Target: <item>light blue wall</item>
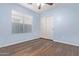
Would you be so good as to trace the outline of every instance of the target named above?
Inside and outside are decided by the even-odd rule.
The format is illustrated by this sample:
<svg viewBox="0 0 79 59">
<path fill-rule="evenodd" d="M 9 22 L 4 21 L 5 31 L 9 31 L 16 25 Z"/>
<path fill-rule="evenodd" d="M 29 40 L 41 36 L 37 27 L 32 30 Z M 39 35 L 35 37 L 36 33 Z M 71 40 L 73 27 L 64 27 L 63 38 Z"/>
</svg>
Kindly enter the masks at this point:
<svg viewBox="0 0 79 59">
<path fill-rule="evenodd" d="M 26 41 L 40 37 L 39 36 L 40 23 L 40 19 L 39 14 L 36 13 L 32 11 L 27 8 L 23 8 L 25 7 L 18 5 L 20 4 L 0 4 L 0 47 L 6 46 L 12 44 L 14 44 L 20 42 Z M 33 28 L 31 33 L 18 34 L 14 34 L 10 33 L 12 32 L 11 25 L 12 27 L 11 20 L 11 11 L 14 10 L 15 10 L 19 12 L 23 13 L 27 15 L 31 15 L 33 18 Z"/>
<path fill-rule="evenodd" d="M 0 4 L 0 47 L 2 47 L 8 45 L 13 44 L 24 41 L 27 41 L 34 38 L 38 38 L 40 35 L 40 15 L 32 11 L 27 8 L 25 8 L 17 4 Z M 54 24 L 54 33 L 53 31 L 54 37 L 53 35 L 54 39 L 54 40 L 66 42 L 69 42 L 70 43 L 79 45 L 79 4 L 66 4 L 62 6 L 58 6 L 54 8 L 52 8 L 52 9 L 41 14 L 41 16 L 53 16 Z M 15 10 L 23 13 L 26 14 L 33 16 L 33 29 L 32 33 L 18 34 L 12 34 L 11 31 L 11 10 L 13 9 Z"/>
<path fill-rule="evenodd" d="M 52 9 L 41 14 L 41 16 L 53 16 L 54 24 L 54 31 L 53 36 L 54 34 L 53 38 L 55 38 L 53 40 L 65 42 L 67 42 L 71 44 L 74 44 L 79 45 L 79 4 L 66 4 L 62 5 L 56 6 L 54 4 L 55 8 L 54 6 Z"/>
</svg>

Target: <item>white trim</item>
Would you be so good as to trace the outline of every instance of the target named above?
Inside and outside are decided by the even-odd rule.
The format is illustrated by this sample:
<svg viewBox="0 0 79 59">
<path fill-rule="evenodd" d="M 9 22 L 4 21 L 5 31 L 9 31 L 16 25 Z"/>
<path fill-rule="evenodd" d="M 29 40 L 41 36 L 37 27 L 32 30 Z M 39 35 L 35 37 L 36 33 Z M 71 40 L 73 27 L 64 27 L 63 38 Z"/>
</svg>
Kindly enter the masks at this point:
<svg viewBox="0 0 79 59">
<path fill-rule="evenodd" d="M 49 38 L 42 36 L 40 37 L 45 38 L 52 40 L 56 42 L 58 42 L 71 45 L 75 46 L 79 46 L 79 44 L 77 44 L 65 41 L 61 40 L 63 41 L 59 40 L 56 40 Z"/>
<path fill-rule="evenodd" d="M 13 42 L 12 44 L 12 42 L 7 44 L 1 45 L 0 44 L 0 48 L 5 47 L 12 45 L 14 45 L 20 43 L 27 41 L 28 41 L 39 38 L 41 37 L 36 37 L 31 39 L 26 40 L 28 39 L 21 41 Z"/>
<path fill-rule="evenodd" d="M 58 42 L 71 45 L 78 46 L 79 46 L 79 44 L 77 44 L 65 41 L 57 40 L 50 39 L 56 42 Z"/>
<path fill-rule="evenodd" d="M 28 41 L 42 37 L 40 38 L 46 38 L 41 36 L 40 37 L 36 37 L 28 40 L 20 41 L 7 44 L 1 45 L 0 44 L 0 48 L 12 45 L 24 42 L 24 41 Z M 57 40 L 50 39 L 52 40 L 56 42 L 58 42 L 71 45 L 78 46 L 79 46 L 79 44 L 77 44 L 65 41 Z M 51 38 L 47 38 L 49 39 Z"/>
</svg>

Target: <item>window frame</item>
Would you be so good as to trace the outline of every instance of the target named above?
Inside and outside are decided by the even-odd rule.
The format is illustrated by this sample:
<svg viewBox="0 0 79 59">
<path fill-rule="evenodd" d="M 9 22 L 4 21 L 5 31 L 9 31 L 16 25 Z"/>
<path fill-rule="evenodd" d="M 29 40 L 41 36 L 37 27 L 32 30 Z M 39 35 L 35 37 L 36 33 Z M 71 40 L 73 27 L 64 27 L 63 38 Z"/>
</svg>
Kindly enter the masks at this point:
<svg viewBox="0 0 79 59">
<path fill-rule="evenodd" d="M 18 11 L 12 10 L 12 34 L 23 34 L 23 33 L 31 33 L 32 32 L 32 23 L 33 23 L 33 19 L 32 19 L 32 16 L 29 15 L 26 15 L 20 12 L 17 12 Z M 20 24 L 22 23 L 22 32 L 20 32 L 21 29 L 20 28 L 21 28 L 20 25 L 18 26 L 18 32 L 14 31 L 14 29 L 13 29 L 13 23 L 19 23 Z M 25 28 L 25 25 L 27 24 L 27 25 L 29 24 L 31 27 L 30 31 L 27 32 L 25 32 L 26 29 Z M 18 22 L 18 21 L 16 21 L 16 17 L 18 19 L 19 18 L 19 20 L 22 20 Z M 29 22 L 26 21 L 29 20 Z M 26 24 L 24 22 L 26 22 Z M 22 22 L 20 23 L 20 22 Z M 31 22 L 29 23 L 29 22 Z M 21 19 L 20 18 L 21 18 Z M 15 20 L 14 19 L 15 19 Z M 16 30 L 16 29 L 15 30 Z M 28 30 L 28 29 L 27 30 Z M 14 31 L 14 32 L 13 32 Z"/>
</svg>

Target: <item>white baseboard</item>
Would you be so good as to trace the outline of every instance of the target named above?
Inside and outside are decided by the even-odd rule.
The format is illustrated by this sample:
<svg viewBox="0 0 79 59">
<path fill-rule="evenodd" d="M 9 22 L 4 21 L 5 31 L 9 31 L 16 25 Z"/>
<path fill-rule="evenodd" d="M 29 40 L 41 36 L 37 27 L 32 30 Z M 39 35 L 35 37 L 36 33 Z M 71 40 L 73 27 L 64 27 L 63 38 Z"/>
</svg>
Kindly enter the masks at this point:
<svg viewBox="0 0 79 59">
<path fill-rule="evenodd" d="M 21 43 L 27 41 L 28 41 L 39 38 L 40 37 L 36 37 L 26 40 L 21 41 L 13 42 L 6 44 L 0 45 L 0 48 L 5 47 L 16 44 Z"/>
<path fill-rule="evenodd" d="M 71 45 L 75 46 L 79 46 L 79 44 L 77 44 L 65 41 L 61 40 L 63 41 L 59 40 L 54 40 L 53 39 L 42 36 L 40 37 L 50 39 L 56 42 L 58 42 Z"/>
<path fill-rule="evenodd" d="M 0 45 L 0 48 L 12 45 L 17 44 L 22 42 L 31 40 L 36 39 L 41 37 L 35 37 L 36 38 L 34 38 L 27 40 L 26 40 L 15 42 L 2 45 Z M 56 42 L 58 42 L 71 45 L 78 46 L 79 46 L 79 44 L 75 44 L 70 42 L 58 40 L 56 40 L 50 39 L 52 40 Z M 44 37 L 42 37 L 42 38 L 46 38 Z M 49 39 L 51 38 L 47 38 Z"/>
<path fill-rule="evenodd" d="M 62 43 L 71 45 L 75 46 L 79 46 L 79 44 L 77 44 L 65 41 L 55 40 L 53 40 L 53 41 Z"/>
</svg>

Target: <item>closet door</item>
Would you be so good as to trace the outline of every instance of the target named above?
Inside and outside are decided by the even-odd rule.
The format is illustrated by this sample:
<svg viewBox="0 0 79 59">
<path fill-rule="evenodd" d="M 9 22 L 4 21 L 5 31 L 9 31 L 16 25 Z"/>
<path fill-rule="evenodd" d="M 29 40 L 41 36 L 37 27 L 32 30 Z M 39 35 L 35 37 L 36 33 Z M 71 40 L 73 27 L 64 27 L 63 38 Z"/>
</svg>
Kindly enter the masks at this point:
<svg viewBox="0 0 79 59">
<path fill-rule="evenodd" d="M 41 29 L 42 37 L 45 38 L 51 39 L 53 35 L 53 17 L 51 16 L 44 16 L 43 18 L 42 16 L 41 23 Z"/>
</svg>

